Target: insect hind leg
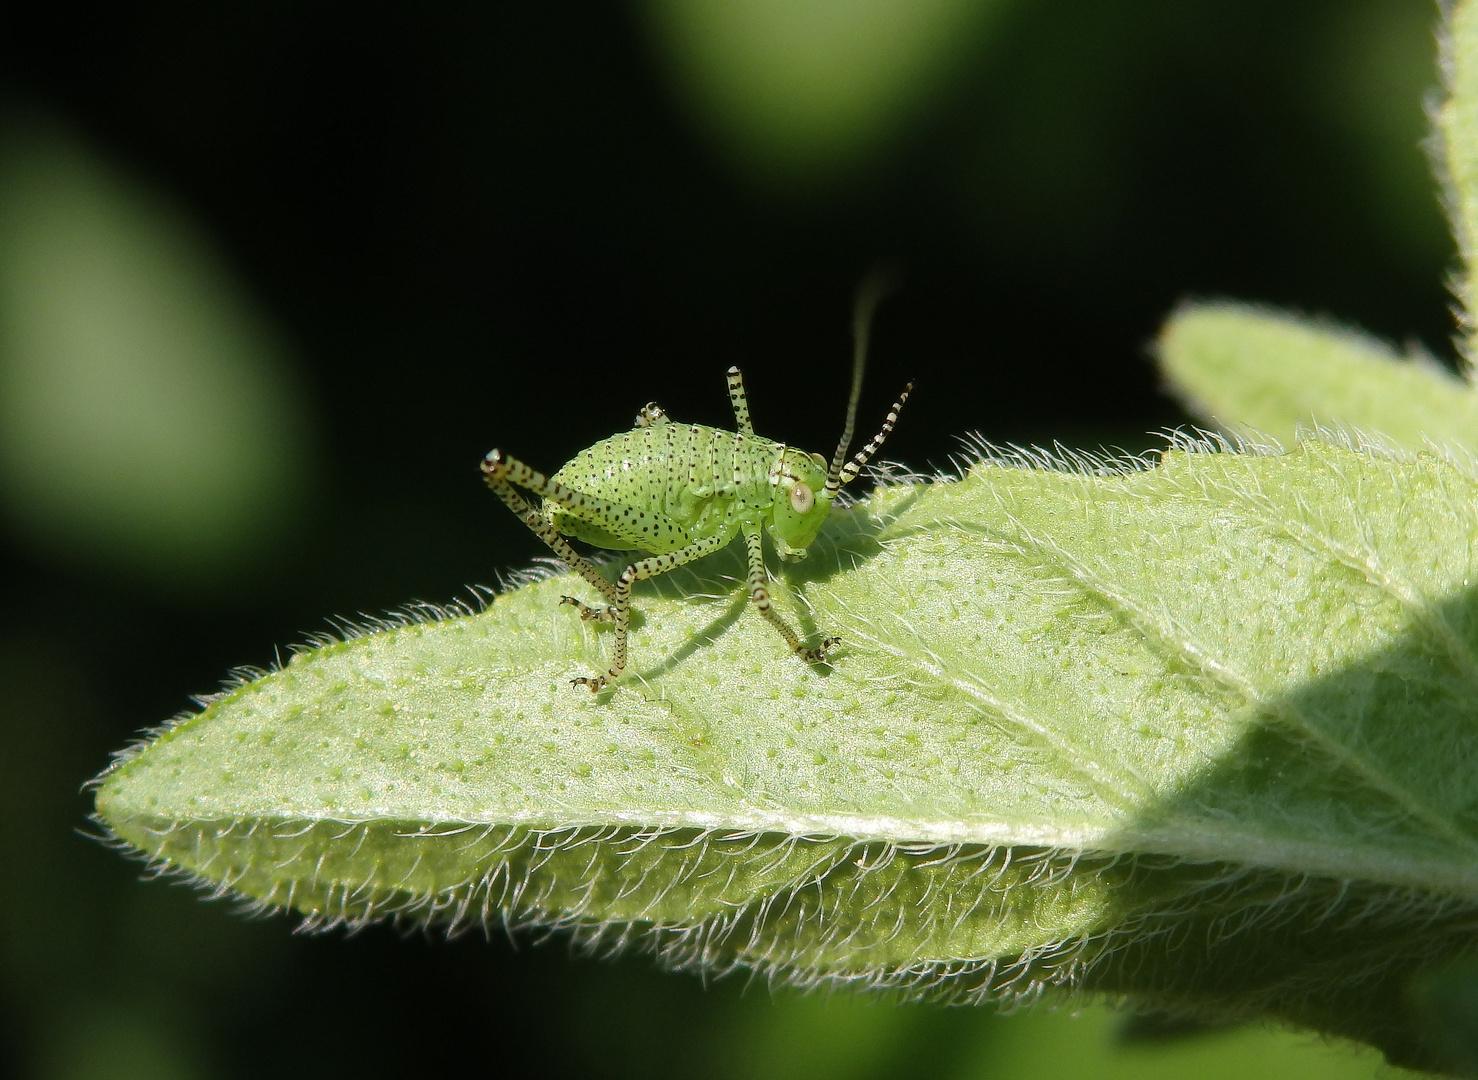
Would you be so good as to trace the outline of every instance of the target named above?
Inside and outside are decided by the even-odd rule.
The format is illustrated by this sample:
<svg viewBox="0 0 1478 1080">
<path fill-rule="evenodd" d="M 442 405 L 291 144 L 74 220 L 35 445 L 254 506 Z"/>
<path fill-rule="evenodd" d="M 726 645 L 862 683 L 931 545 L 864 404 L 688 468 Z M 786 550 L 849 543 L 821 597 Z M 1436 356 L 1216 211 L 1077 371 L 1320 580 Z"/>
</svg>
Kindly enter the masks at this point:
<svg viewBox="0 0 1478 1080">
<path fill-rule="evenodd" d="M 808 663 L 826 663 L 829 650 L 840 643 L 840 638 L 835 636 L 824 638 L 819 649 L 812 649 L 804 645 L 795 631 L 774 608 L 768 589 L 768 576 L 764 565 L 761 533 L 757 527 L 745 527 L 744 534 L 748 557 L 748 584 L 751 600 L 760 613 L 782 636 L 792 651 Z"/>
<path fill-rule="evenodd" d="M 618 588 L 603 577 L 594 565 L 579 555 L 545 518 L 520 495 L 515 484 L 542 496 L 551 486 L 543 475 L 514 458 L 495 449 L 488 454 L 481 466 L 486 483 L 510 509 L 573 570 L 597 588 L 613 607 L 618 603 Z M 565 596 L 561 602 L 571 602 L 581 608 L 582 619 L 597 618 L 605 621 L 615 619 L 614 609 L 608 608 L 604 614 L 587 615 L 586 611 L 599 612 Z"/>
</svg>

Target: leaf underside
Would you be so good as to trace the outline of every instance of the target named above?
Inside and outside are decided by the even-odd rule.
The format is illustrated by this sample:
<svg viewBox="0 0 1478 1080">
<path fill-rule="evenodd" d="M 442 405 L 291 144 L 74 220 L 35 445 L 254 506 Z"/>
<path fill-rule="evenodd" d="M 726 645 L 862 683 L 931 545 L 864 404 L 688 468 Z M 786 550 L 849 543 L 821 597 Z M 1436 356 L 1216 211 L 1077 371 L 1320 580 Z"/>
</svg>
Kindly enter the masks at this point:
<svg viewBox="0 0 1478 1080">
<path fill-rule="evenodd" d="M 828 670 L 801 664 L 746 603 L 737 548 L 637 590 L 632 676 L 594 698 L 567 681 L 605 666 L 609 639 L 556 600 L 593 591 L 569 576 L 524 585 L 475 614 L 384 627 L 300 652 L 283 668 L 236 686 L 125 756 L 99 780 L 97 815 L 115 836 L 157 864 L 325 927 L 387 917 L 448 928 L 561 927 L 594 948 L 647 947 L 676 967 L 749 970 L 795 984 L 853 983 L 960 1001 L 1029 995 L 1054 984 L 1128 995 L 1161 1008 L 1225 1016 L 1272 1015 L 1378 1043 L 1397 1059 L 1417 1055 L 1398 994 L 1407 976 L 1436 958 L 1471 949 L 1478 904 L 1478 600 L 1475 584 L 1478 478 L 1465 460 L 1310 439 L 1289 452 L 1225 452 L 1183 439 L 1149 466 L 987 457 L 956 481 L 895 485 L 833 518 L 803 565 L 778 585 L 779 603 L 811 637 L 836 631 L 845 641 Z"/>
</svg>

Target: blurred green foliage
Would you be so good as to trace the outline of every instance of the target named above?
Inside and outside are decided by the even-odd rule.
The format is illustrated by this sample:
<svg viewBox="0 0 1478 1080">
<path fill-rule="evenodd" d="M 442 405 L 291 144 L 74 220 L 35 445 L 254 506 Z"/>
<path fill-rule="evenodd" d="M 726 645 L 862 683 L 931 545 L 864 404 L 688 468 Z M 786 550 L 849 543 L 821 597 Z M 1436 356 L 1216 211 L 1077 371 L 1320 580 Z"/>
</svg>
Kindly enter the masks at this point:
<svg viewBox="0 0 1478 1080">
<path fill-rule="evenodd" d="M 1417 271 L 1432 251 L 1448 250 L 1453 240 L 1437 212 L 1431 166 L 1424 149 L 1429 127 L 1422 105 L 1437 91 L 1438 75 L 1434 36 L 1435 16 L 1432 5 L 1404 0 L 1352 0 L 1339 23 L 1330 29 L 1321 54 L 1309 58 L 1310 111 L 1326 123 L 1337 138 L 1347 141 L 1359 171 L 1349 179 L 1370 221 L 1379 228 L 1386 243 Z"/>
<path fill-rule="evenodd" d="M 1008 0 L 649 0 L 643 5 L 659 54 L 669 64 L 679 99 L 703 122 L 724 154 L 746 174 L 774 188 L 833 188 L 895 141 L 899 130 L 922 113 L 988 44 L 988 31 Z"/>
<path fill-rule="evenodd" d="M 51 124 L 12 118 L 0 125 L 0 495 L 15 530 L 42 552 L 144 577 L 159 586 L 196 586 L 258 554 L 297 509 L 311 465 L 304 410 L 287 371 L 283 343 L 183 211 Z"/>
<path fill-rule="evenodd" d="M 1478 1076 L 1478 963 L 1461 959 L 1415 982 L 1410 988 L 1411 1006 L 1424 1021 L 1433 1040 L 1443 1053 L 1445 1062 L 1460 1076 Z"/>
</svg>

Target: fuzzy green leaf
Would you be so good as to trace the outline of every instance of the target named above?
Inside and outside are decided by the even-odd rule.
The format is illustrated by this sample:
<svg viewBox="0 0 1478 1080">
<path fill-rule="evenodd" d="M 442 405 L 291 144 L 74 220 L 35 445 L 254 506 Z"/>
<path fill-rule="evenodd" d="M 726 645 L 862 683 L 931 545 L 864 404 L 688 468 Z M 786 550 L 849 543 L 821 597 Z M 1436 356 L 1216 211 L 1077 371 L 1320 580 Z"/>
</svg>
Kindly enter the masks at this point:
<svg viewBox="0 0 1478 1080">
<path fill-rule="evenodd" d="M 1402 357 L 1379 340 L 1353 330 L 1248 305 L 1219 303 L 1185 306 L 1168 320 L 1156 345 L 1163 372 L 1190 412 L 1225 429 L 1253 429 L 1290 445 L 1298 428 L 1338 424 L 1378 433 L 1405 447 L 1421 448 L 1428 439 L 1478 449 L 1478 393 L 1424 352 Z"/>
<path fill-rule="evenodd" d="M 1436 162 L 1451 223 L 1464 269 L 1454 282 L 1468 339 L 1468 354 L 1472 356 L 1475 332 L 1478 328 L 1478 228 L 1478 5 L 1468 1 L 1449 5 L 1442 41 L 1442 67 L 1448 93 L 1436 113 Z"/>
<path fill-rule="evenodd" d="M 807 632 L 838 631 L 846 642 L 830 671 L 803 666 L 746 604 L 736 550 L 638 591 L 633 677 L 595 698 L 567 681 L 604 665 L 608 639 L 556 600 L 590 587 L 564 577 L 501 594 L 484 613 L 393 626 L 302 652 L 283 668 L 234 688 L 123 759 L 100 780 L 99 819 L 147 858 L 324 926 L 388 916 L 445 926 L 561 926 L 597 946 L 645 945 L 675 965 L 718 971 L 740 966 L 801 983 L 846 981 L 972 1001 L 1063 984 L 1219 1016 L 1273 1015 L 1375 1042 L 1403 1061 L 1421 1056 L 1400 995 L 1408 975 L 1471 946 L 1478 887 L 1478 478 L 1448 456 L 1386 454 L 1308 441 L 1286 455 L 1223 453 L 1184 443 L 1153 467 L 1054 469 L 1023 461 L 982 461 L 962 481 L 892 487 L 833 519 L 806 564 L 778 589 Z"/>
</svg>

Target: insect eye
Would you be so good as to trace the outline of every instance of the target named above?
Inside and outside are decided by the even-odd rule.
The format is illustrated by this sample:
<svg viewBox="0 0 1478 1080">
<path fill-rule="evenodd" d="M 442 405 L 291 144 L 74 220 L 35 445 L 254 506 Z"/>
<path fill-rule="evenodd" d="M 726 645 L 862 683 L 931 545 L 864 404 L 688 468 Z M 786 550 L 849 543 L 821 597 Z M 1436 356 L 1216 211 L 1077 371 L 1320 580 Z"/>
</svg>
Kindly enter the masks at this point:
<svg viewBox="0 0 1478 1080">
<path fill-rule="evenodd" d="M 826 468 L 828 464 L 827 460 L 818 453 L 811 453 L 810 458 L 820 467 L 824 469 Z"/>
<path fill-rule="evenodd" d="M 798 514 L 804 515 L 810 512 L 814 505 L 814 495 L 812 489 L 806 484 L 798 481 L 791 489 L 789 498 L 792 509 Z"/>
</svg>

